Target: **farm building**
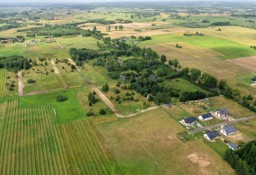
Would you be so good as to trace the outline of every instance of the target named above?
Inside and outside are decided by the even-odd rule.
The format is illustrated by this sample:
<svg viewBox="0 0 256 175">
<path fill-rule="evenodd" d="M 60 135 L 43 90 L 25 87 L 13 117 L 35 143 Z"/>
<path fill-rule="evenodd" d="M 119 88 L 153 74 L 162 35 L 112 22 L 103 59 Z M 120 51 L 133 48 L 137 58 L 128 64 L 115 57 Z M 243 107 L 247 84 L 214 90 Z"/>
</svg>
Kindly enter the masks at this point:
<svg viewBox="0 0 256 175">
<path fill-rule="evenodd" d="M 189 118 L 185 118 L 180 121 L 183 125 L 187 126 L 191 126 L 195 124 L 196 124 L 197 118 L 195 117 L 187 117 Z"/>
<path fill-rule="evenodd" d="M 204 135 L 205 138 L 211 141 L 214 140 L 218 139 L 220 136 L 220 134 L 216 131 L 207 131 Z"/>
<path fill-rule="evenodd" d="M 221 127 L 220 131 L 223 135 L 228 136 L 236 133 L 237 130 L 236 129 L 234 126 L 226 126 L 222 128 Z"/>
<path fill-rule="evenodd" d="M 221 109 L 219 110 L 214 113 L 218 118 L 223 119 L 224 119 L 230 115 L 229 111 L 226 109 Z"/>
<path fill-rule="evenodd" d="M 199 120 L 203 121 L 212 120 L 213 118 L 212 114 L 210 113 L 209 113 L 199 116 Z"/>
<path fill-rule="evenodd" d="M 4 44 L 8 43 L 12 43 L 14 41 L 11 39 L 5 39 L 0 42 Z"/>
<path fill-rule="evenodd" d="M 228 147 L 233 150 L 237 150 L 238 149 L 238 145 L 234 144 L 236 143 L 231 142 L 229 144 L 228 142 Z"/>
</svg>

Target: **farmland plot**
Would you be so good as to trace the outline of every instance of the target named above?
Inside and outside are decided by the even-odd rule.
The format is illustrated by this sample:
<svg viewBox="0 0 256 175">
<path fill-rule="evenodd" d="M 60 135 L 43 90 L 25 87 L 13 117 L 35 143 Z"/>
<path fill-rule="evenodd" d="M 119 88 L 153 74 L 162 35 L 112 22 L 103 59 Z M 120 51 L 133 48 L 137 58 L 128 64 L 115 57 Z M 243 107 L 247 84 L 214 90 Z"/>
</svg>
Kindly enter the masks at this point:
<svg viewBox="0 0 256 175">
<path fill-rule="evenodd" d="M 57 175 L 74 174 L 112 174 L 111 162 L 107 155 L 103 150 L 97 137 L 94 130 L 88 120 L 79 121 L 63 125 L 56 125 L 53 119 L 55 115 L 54 108 L 48 106 L 42 107 L 20 108 L 18 100 L 7 100 L 0 103 L 0 154 L 0 174 L 53 174 Z"/>
</svg>

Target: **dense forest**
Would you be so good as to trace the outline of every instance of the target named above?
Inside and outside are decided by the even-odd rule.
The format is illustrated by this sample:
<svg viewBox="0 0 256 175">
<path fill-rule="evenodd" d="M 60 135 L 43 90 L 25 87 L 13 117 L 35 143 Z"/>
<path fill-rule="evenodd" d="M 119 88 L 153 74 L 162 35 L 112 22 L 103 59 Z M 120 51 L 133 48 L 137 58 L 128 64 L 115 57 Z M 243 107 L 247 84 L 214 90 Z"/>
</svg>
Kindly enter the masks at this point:
<svg viewBox="0 0 256 175">
<path fill-rule="evenodd" d="M 256 173 L 256 142 L 255 140 L 248 143 L 239 150 L 238 151 L 234 151 L 230 149 L 225 153 L 225 159 L 231 166 L 235 170 L 238 175 L 255 175 Z"/>
<path fill-rule="evenodd" d="M 22 69 L 28 69 L 32 67 L 32 65 L 33 61 L 30 59 L 28 59 L 22 56 L 13 56 L 9 57 L 0 57 L 0 68 L 5 68 L 10 71 L 18 71 Z"/>
</svg>

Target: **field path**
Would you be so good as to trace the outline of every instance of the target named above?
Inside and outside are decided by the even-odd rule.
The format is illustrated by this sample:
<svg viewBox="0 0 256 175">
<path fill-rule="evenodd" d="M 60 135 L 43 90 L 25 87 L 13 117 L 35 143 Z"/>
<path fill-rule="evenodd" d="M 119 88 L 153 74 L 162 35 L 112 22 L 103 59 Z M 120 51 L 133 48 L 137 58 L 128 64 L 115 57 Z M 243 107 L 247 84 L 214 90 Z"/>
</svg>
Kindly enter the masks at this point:
<svg viewBox="0 0 256 175">
<path fill-rule="evenodd" d="M 104 93 L 103 93 L 96 87 L 92 85 L 91 86 L 92 89 L 101 99 L 111 110 L 118 118 L 122 118 L 124 116 L 120 114 L 117 110 L 112 102 L 106 97 Z"/>
<path fill-rule="evenodd" d="M 60 46 L 61 49 L 64 49 L 64 46 L 63 46 L 56 40 L 57 45 Z"/>
<path fill-rule="evenodd" d="M 162 106 L 154 106 L 149 108 L 148 108 L 135 113 L 130 114 L 123 116 L 125 115 L 120 116 L 120 118 L 130 118 L 138 115 L 145 112 L 160 108 Z"/>
<path fill-rule="evenodd" d="M 74 65 L 76 68 L 78 72 L 82 72 L 81 71 L 74 61 L 70 58 L 68 58 L 70 64 Z"/>
<path fill-rule="evenodd" d="M 256 116 L 249 116 L 251 117 L 247 117 L 231 120 L 233 121 L 225 121 L 221 123 L 215 124 L 213 125 L 200 128 L 196 128 L 196 129 L 190 131 L 190 132 L 195 133 L 207 130 L 210 130 L 214 128 L 217 128 L 223 125 L 232 124 L 237 123 L 241 121 L 245 121 L 249 120 L 256 119 Z"/>
<path fill-rule="evenodd" d="M 19 96 L 23 96 L 23 88 L 25 87 L 23 81 L 22 73 L 20 70 L 18 73 L 18 92 Z"/>
<path fill-rule="evenodd" d="M 56 66 L 54 60 L 51 60 L 51 63 L 54 69 L 54 72 L 60 79 L 61 80 L 64 87 L 65 88 L 67 88 L 68 87 L 63 78 L 62 75 L 61 75 L 59 70 Z"/>
</svg>

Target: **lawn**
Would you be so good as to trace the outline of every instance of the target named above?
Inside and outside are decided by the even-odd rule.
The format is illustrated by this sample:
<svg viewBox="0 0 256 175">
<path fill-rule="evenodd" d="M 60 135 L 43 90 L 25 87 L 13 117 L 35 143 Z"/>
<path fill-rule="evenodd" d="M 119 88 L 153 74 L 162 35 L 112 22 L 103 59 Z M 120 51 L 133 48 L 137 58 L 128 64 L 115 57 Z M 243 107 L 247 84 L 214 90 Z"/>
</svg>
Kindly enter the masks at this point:
<svg viewBox="0 0 256 175">
<path fill-rule="evenodd" d="M 20 97 L 20 106 L 23 107 L 29 107 L 27 106 L 34 107 L 40 106 L 42 105 L 55 107 L 57 116 L 55 123 L 64 123 L 79 119 L 84 118 L 86 115 L 76 96 L 74 91 L 72 90 L 58 90 L 60 91 L 56 91 L 48 93 L 41 94 L 30 96 L 26 96 Z M 56 98 L 60 95 L 64 95 L 68 97 L 68 100 L 63 102 L 57 102 Z"/>
<path fill-rule="evenodd" d="M 38 43 L 34 45 L 29 45 L 25 48 L 24 49 L 24 56 L 32 58 L 44 57 L 45 58 L 52 58 L 50 59 L 57 58 L 61 59 L 64 58 L 68 58 L 69 56 L 66 50 L 62 48 L 55 42 L 53 43 Z"/>
<path fill-rule="evenodd" d="M 256 51 L 252 49 L 248 46 L 244 45 L 238 43 L 227 39 L 211 36 L 191 36 L 189 37 L 181 35 L 175 34 L 166 34 L 162 35 L 152 36 L 152 40 L 146 41 L 141 43 L 140 46 L 144 46 L 151 45 L 169 43 L 178 42 L 182 42 L 196 46 L 208 49 L 210 49 L 217 52 L 221 54 L 220 58 L 225 59 L 244 57 L 256 55 Z"/>
<path fill-rule="evenodd" d="M 175 79 L 169 80 L 162 83 L 161 84 L 162 86 L 167 88 L 172 89 L 178 92 L 191 92 L 200 91 L 206 93 L 208 92 L 204 90 L 197 86 L 192 84 L 186 80 L 181 78 L 177 78 Z"/>
<path fill-rule="evenodd" d="M 176 121 L 166 115 L 167 114 L 160 109 L 140 114 L 140 115 L 134 118 L 128 119 L 120 119 L 120 120 L 97 125 L 98 130 L 101 132 L 109 146 L 109 148 L 113 155 L 120 169 L 123 174 L 148 174 L 146 175 L 155 174 L 214 174 L 235 174 L 229 166 L 219 155 L 208 146 L 200 140 L 195 141 L 183 142 L 177 137 L 177 133 L 184 131 L 183 127 L 179 125 Z"/>
<path fill-rule="evenodd" d="M 22 43 L 11 43 L 9 44 L 0 44 L 0 57 L 5 57 L 17 55 L 22 55 L 23 51 L 24 44 Z"/>
<path fill-rule="evenodd" d="M 97 42 L 98 40 L 94 38 L 90 37 L 82 37 L 79 36 L 75 37 L 59 37 L 55 39 L 68 51 L 71 48 L 81 48 L 96 49 L 94 50 L 98 49 L 97 44 Z"/>
<path fill-rule="evenodd" d="M 105 68 L 101 66 L 92 66 L 90 62 L 89 64 L 84 64 L 82 73 L 84 77 L 92 82 L 96 86 L 101 88 L 103 84 L 107 83 L 113 83 L 116 81 L 108 77 L 106 68 Z"/>
</svg>

